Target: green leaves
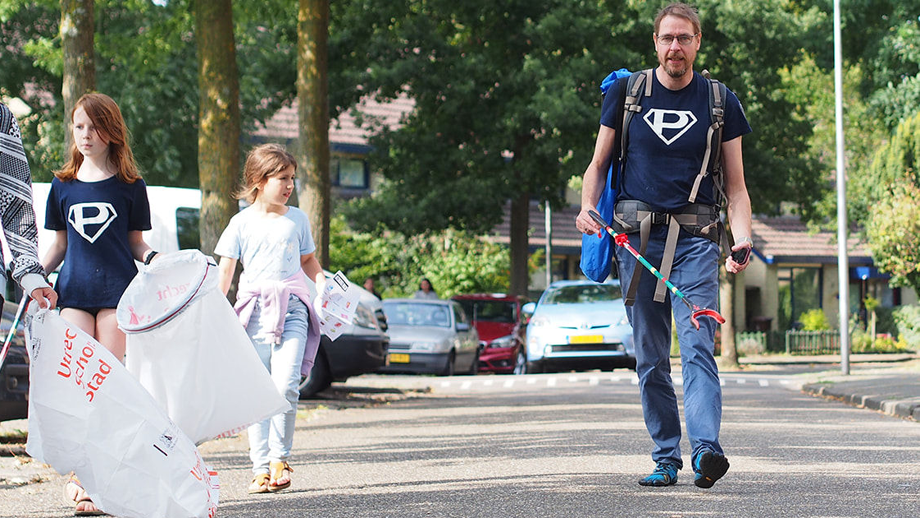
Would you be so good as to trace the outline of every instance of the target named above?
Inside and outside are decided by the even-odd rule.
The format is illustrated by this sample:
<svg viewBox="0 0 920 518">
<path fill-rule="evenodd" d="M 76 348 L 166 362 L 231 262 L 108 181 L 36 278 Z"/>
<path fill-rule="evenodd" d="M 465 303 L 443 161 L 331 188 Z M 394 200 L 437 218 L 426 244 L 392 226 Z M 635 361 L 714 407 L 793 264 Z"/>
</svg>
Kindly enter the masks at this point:
<svg viewBox="0 0 920 518">
<path fill-rule="evenodd" d="M 510 263 L 507 249 L 466 231 L 451 230 L 408 237 L 400 233 L 381 230 L 374 232 L 353 232 L 347 228 L 342 218 L 333 218 L 330 249 L 332 271 L 342 270 L 352 282 L 361 283 L 366 277 L 374 277 L 382 295 L 386 297 L 411 297 L 423 277 L 430 280 L 441 298 L 448 298 L 454 294 L 507 291 L 509 285 Z"/>
</svg>

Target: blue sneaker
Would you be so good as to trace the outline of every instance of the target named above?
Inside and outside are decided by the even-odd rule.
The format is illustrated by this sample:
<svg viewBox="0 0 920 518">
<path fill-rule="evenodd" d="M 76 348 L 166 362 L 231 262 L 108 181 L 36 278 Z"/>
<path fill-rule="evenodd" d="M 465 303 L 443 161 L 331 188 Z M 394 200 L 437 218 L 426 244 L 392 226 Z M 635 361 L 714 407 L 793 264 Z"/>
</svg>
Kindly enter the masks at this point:
<svg viewBox="0 0 920 518">
<path fill-rule="evenodd" d="M 676 484 L 678 478 L 677 474 L 678 470 L 677 466 L 673 464 L 664 462 L 659 462 L 652 474 L 639 480 L 638 483 L 643 486 L 667 486 Z"/>
<path fill-rule="evenodd" d="M 697 457 L 693 464 L 695 475 L 694 483 L 697 487 L 704 488 L 711 488 L 715 482 L 725 475 L 729 468 L 729 463 L 724 455 L 711 451 L 706 450 Z"/>
</svg>

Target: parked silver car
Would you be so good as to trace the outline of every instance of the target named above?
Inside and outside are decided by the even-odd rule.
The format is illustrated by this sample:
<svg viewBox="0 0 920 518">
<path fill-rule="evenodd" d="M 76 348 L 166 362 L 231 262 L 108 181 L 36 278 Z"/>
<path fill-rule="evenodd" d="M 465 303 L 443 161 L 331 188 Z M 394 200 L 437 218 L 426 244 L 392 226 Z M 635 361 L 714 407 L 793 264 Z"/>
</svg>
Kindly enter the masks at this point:
<svg viewBox="0 0 920 518">
<path fill-rule="evenodd" d="M 477 373 L 479 361 L 479 335 L 469 321 L 461 305 L 454 300 L 403 299 L 386 299 L 383 304 L 388 323 L 389 344 L 388 365 L 377 371 L 384 372 L 430 373 L 444 375 L 452 375 L 456 372 Z"/>
<path fill-rule="evenodd" d="M 525 305 L 524 312 L 532 314 L 527 326 L 527 359 L 529 372 L 541 372 L 554 370 L 609 369 L 620 367 L 635 369 L 636 363 L 632 329 L 628 321 L 618 280 L 599 284 L 586 280 L 582 281 L 555 281 L 546 289 L 536 304 L 532 303 Z"/>
</svg>

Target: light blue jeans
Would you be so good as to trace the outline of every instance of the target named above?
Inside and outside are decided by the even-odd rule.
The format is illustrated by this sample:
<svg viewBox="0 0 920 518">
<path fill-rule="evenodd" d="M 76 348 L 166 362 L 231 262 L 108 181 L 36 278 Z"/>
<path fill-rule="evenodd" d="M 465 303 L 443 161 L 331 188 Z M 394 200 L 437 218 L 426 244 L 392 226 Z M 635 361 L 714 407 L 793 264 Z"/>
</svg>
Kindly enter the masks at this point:
<svg viewBox="0 0 920 518">
<path fill-rule="evenodd" d="M 686 428 L 692 450 L 691 460 L 707 450 L 723 454 L 719 441 L 722 407 L 722 397 L 717 365 L 714 356 L 714 336 L 717 324 L 711 317 L 699 318 L 700 330 L 693 328 L 690 318 L 692 312 L 677 296 L 669 291 L 663 304 L 654 302 L 653 297 L 658 279 L 642 265 L 623 246 L 616 249 L 622 286 L 625 293 L 635 268 L 643 270 L 634 306 L 627 307 L 627 314 L 633 327 L 641 399 L 646 426 L 655 444 L 652 457 L 655 462 L 670 462 L 682 468 L 680 446 L 681 426 L 677 400 L 671 377 L 670 358 L 672 310 L 680 347 Z M 687 297 L 700 307 L 718 310 L 720 249 L 716 243 L 681 231 L 669 280 Z M 644 257 L 656 268 L 661 262 L 667 229 L 667 225 L 654 225 Z M 639 234 L 630 234 L 630 244 L 639 250 Z"/>
<path fill-rule="evenodd" d="M 289 410 L 252 425 L 248 429 L 253 474 L 268 473 L 270 461 L 287 461 L 291 456 L 295 427 L 297 403 L 299 398 L 298 386 L 301 378 L 301 368 L 305 347 L 308 328 L 308 315 L 306 306 L 297 296 L 292 296 L 288 305 L 281 342 L 273 345 L 262 333 L 263 329 L 259 321 L 261 313 L 261 305 L 257 302 L 246 330 L 262 363 L 268 370 L 277 389 L 291 404 Z"/>
</svg>

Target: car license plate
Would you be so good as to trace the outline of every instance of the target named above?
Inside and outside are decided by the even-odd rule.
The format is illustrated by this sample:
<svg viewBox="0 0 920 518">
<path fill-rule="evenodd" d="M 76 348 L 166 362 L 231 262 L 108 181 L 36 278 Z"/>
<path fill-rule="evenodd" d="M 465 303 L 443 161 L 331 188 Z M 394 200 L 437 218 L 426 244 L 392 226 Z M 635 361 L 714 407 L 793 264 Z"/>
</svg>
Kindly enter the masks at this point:
<svg viewBox="0 0 920 518">
<path fill-rule="evenodd" d="M 578 335 L 576 336 L 569 336 L 569 343 L 573 344 L 588 343 L 603 343 L 603 335 Z"/>
<path fill-rule="evenodd" d="M 389 363 L 410 363 L 410 355 L 408 354 L 394 353 L 389 355 Z"/>
</svg>

